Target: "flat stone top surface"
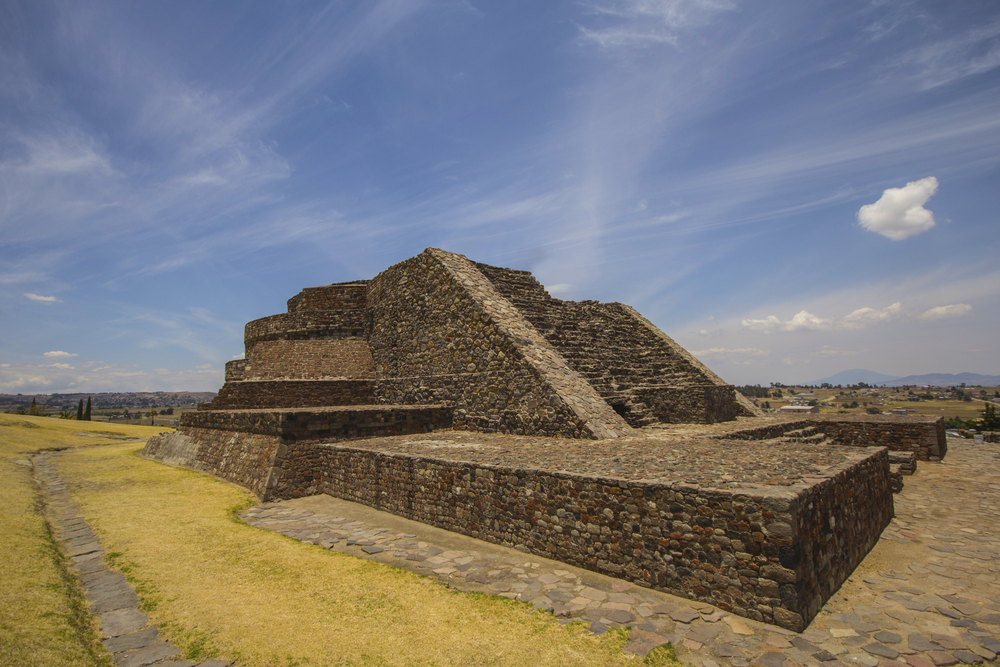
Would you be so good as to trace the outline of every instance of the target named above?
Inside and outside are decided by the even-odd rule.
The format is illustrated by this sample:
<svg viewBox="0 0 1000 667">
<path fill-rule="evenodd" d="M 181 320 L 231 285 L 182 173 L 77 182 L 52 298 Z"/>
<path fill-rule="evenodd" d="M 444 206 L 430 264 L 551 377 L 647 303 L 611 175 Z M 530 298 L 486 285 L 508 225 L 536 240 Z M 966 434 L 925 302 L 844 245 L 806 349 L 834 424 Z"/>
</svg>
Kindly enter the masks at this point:
<svg viewBox="0 0 1000 667">
<path fill-rule="evenodd" d="M 257 408 L 213 410 L 199 410 L 184 414 L 210 415 L 227 414 L 251 415 L 255 414 L 270 415 L 303 414 L 308 415 L 313 414 L 336 413 L 365 412 L 373 413 L 406 411 L 417 412 L 422 410 L 451 408 L 452 404 L 442 403 L 428 404 L 403 405 L 389 404 L 367 404 L 317 407 L 285 408 Z M 352 379 L 351 382 L 364 382 L 369 380 L 361 379 Z M 310 382 L 315 380 L 301 380 L 304 382 Z"/>
<path fill-rule="evenodd" d="M 721 489 L 774 489 L 799 485 L 809 486 L 833 475 L 844 467 L 874 454 L 878 448 L 859 448 L 799 443 L 736 441 L 670 437 L 653 429 L 648 429 L 635 436 L 604 440 L 585 440 L 516 436 L 460 431 L 437 431 L 425 434 L 385 437 L 329 443 L 330 447 L 356 449 L 522 469 L 537 469 L 596 477 L 684 484 Z"/>
<path fill-rule="evenodd" d="M 736 420 L 711 424 L 658 424 L 648 427 L 643 431 L 655 431 L 663 436 L 676 437 L 703 437 L 722 438 L 731 433 L 786 424 L 793 424 L 797 427 L 804 427 L 814 424 L 821 427 L 823 423 L 835 422 L 885 424 L 929 424 L 938 421 L 940 417 L 925 415 L 869 415 L 820 413 L 822 414 L 771 414 L 761 417 L 741 417 Z"/>
</svg>

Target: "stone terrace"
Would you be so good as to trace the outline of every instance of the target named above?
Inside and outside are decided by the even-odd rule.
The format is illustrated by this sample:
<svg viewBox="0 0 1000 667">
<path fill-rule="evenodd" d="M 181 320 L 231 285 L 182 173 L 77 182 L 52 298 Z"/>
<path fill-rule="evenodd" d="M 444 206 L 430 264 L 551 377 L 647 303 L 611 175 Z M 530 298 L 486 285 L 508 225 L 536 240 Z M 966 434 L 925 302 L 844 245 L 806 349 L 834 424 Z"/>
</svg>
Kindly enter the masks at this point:
<svg viewBox="0 0 1000 667">
<path fill-rule="evenodd" d="M 828 447 L 807 443 L 664 439 L 651 432 L 597 443 L 578 440 L 441 431 L 432 433 L 334 443 L 289 443 L 268 498 L 285 498 L 325 493 L 485 540 L 510 546 L 717 606 L 745 616 L 797 630 L 804 627 L 878 539 L 893 512 L 886 450 L 879 448 Z"/>
<path fill-rule="evenodd" d="M 505 467 L 543 470 L 604 478 L 663 483 L 682 483 L 707 488 L 751 490 L 769 487 L 807 485 L 828 477 L 840 466 L 857 456 L 857 452 L 839 448 L 805 443 L 782 443 L 780 447 L 759 442 L 735 440 L 723 442 L 702 437 L 671 438 L 648 432 L 595 444 L 591 441 L 523 436 L 519 437 L 461 431 L 437 431 L 431 433 L 401 437 L 371 438 L 341 444 L 356 449 Z"/>
</svg>

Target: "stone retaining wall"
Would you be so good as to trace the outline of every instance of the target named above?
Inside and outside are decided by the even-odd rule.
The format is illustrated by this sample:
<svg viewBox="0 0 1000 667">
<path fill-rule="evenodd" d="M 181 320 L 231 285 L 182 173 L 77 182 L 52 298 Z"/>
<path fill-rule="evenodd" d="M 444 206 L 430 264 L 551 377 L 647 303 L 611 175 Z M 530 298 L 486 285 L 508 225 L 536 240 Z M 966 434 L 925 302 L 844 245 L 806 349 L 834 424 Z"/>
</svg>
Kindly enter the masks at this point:
<svg viewBox="0 0 1000 667">
<path fill-rule="evenodd" d="M 248 353 L 255 344 L 261 341 L 282 340 L 332 340 L 348 338 L 364 340 L 366 327 L 366 302 L 367 286 L 363 283 L 347 283 L 305 289 L 288 300 L 288 312 L 251 321 L 245 327 L 244 342 Z"/>
<path fill-rule="evenodd" d="M 734 389 L 728 385 L 707 385 L 678 388 L 666 387 L 633 388 L 633 394 L 647 406 L 658 421 L 662 423 L 711 423 L 734 420 L 740 414 L 741 406 L 733 399 Z"/>
<path fill-rule="evenodd" d="M 943 418 L 923 415 L 900 416 L 894 415 L 862 415 L 816 414 L 785 420 L 780 420 L 726 432 L 715 436 L 720 439 L 763 440 L 778 438 L 791 431 L 814 426 L 836 445 L 859 447 L 886 447 L 892 451 L 913 452 L 921 461 L 940 461 L 947 453 L 947 442 Z"/>
<path fill-rule="evenodd" d="M 180 429 L 194 428 L 245 432 L 279 436 L 285 442 L 323 440 L 331 442 L 342 440 L 420 433 L 451 427 L 451 407 L 442 405 L 400 406 L 383 406 L 362 405 L 304 409 L 250 410 L 207 410 L 182 414 Z"/>
<path fill-rule="evenodd" d="M 225 363 L 225 382 L 229 382 L 242 381 L 246 363 L 246 359 L 237 359 Z"/>
<path fill-rule="evenodd" d="M 287 312 L 292 313 L 318 312 L 331 311 L 342 311 L 363 312 L 366 303 L 367 281 L 355 281 L 346 283 L 340 283 L 304 289 L 287 301 Z"/>
<path fill-rule="evenodd" d="M 270 498 L 326 493 L 450 530 L 508 546 L 522 546 L 533 553 L 715 605 L 741 615 L 800 631 L 866 554 L 890 520 L 893 512 L 886 451 L 866 448 L 809 485 L 758 488 L 732 492 L 677 483 L 633 481 L 386 453 L 349 445 L 302 443 L 289 445 L 280 464 L 281 472 L 269 490 Z"/>
<path fill-rule="evenodd" d="M 334 408 L 318 410 L 241 410 L 223 411 L 219 410 L 184 413 L 178 430 L 149 438 L 142 452 L 143 456 L 169 464 L 210 473 L 249 489 L 256 495 L 265 499 L 273 495 L 268 489 L 278 486 L 285 497 L 297 497 L 317 492 L 307 466 L 298 458 L 294 469 L 280 467 L 289 445 L 301 445 L 321 440 L 328 442 L 420 433 L 450 427 L 451 407 L 434 405 L 414 407 L 384 407 Z"/>
<path fill-rule="evenodd" d="M 915 452 L 920 461 L 940 461 L 947 453 L 947 443 L 943 418 L 930 416 L 860 415 L 845 415 L 825 414 L 812 417 L 806 421 L 814 425 L 839 445 L 866 447 L 871 446 L 885 446 L 892 450 Z"/>
<path fill-rule="evenodd" d="M 227 382 L 212 401 L 198 405 L 198 411 L 211 410 L 305 408 L 344 405 L 365 405 L 373 403 L 374 380 L 280 380 L 282 381 Z"/>
<path fill-rule="evenodd" d="M 242 379 L 251 381 L 297 379 L 374 379 L 374 365 L 369 347 L 364 340 L 347 339 L 343 340 L 288 340 L 258 341 L 248 353 Z"/>
</svg>

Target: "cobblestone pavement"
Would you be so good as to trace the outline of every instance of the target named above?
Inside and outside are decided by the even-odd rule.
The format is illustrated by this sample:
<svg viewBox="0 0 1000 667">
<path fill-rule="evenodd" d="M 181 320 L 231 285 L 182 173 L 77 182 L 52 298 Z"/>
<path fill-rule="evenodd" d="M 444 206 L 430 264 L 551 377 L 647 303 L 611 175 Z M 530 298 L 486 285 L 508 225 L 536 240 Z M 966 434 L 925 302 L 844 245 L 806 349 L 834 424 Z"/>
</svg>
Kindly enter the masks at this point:
<svg viewBox="0 0 1000 667">
<path fill-rule="evenodd" d="M 159 667 L 230 667 L 234 664 L 228 660 L 210 659 L 197 663 L 181 659 L 177 648 L 160 636 L 158 629 L 140 609 L 138 596 L 123 575 L 108 568 L 103 557 L 104 552 L 97 537 L 82 517 L 78 506 L 72 499 L 65 484 L 58 476 L 51 459 L 59 454 L 47 453 L 32 457 L 34 473 L 45 499 L 45 514 L 55 539 L 70 562 L 71 569 L 80 580 L 91 613 L 99 617 L 103 645 L 119 667 L 142 667 L 153 664 Z"/>
<path fill-rule="evenodd" d="M 996 661 L 1000 645 L 1000 445 L 950 439 L 948 456 L 942 464 L 923 463 L 896 497 L 896 516 L 876 547 L 803 633 L 798 634 L 723 612 L 711 606 L 632 585 L 626 582 L 414 522 L 359 505 L 323 496 L 260 505 L 243 512 L 245 522 L 327 548 L 415 570 L 461 590 L 483 591 L 527 602 L 537 609 L 550 610 L 561 620 L 587 622 L 595 634 L 626 625 L 633 628 L 626 651 L 640 655 L 665 642 L 674 643 L 679 659 L 695 667 L 794 667 L 800 665 L 887 667 L 940 667 Z"/>
</svg>

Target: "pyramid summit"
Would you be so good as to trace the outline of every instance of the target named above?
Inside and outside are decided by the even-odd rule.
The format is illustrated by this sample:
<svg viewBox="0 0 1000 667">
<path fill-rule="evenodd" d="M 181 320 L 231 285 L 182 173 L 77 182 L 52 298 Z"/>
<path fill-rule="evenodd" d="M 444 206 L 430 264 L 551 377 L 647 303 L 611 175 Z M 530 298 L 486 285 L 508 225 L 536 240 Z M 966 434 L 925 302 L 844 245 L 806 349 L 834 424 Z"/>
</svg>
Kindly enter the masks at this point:
<svg viewBox="0 0 1000 667">
<path fill-rule="evenodd" d="M 476 264 L 457 254 L 429 248 L 422 254 L 393 266 L 373 279 L 306 289 L 288 301 L 288 312 L 250 322 L 245 329 L 245 359 L 227 363 L 226 382 L 216 399 L 203 409 L 294 408 L 352 405 L 445 405 L 455 428 L 504 433 L 601 439 L 625 434 L 654 423 L 714 423 L 756 413 L 756 407 L 633 309 L 621 304 L 554 300 L 528 272 Z"/>
</svg>

